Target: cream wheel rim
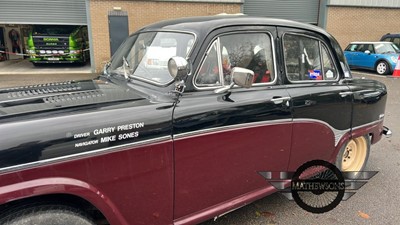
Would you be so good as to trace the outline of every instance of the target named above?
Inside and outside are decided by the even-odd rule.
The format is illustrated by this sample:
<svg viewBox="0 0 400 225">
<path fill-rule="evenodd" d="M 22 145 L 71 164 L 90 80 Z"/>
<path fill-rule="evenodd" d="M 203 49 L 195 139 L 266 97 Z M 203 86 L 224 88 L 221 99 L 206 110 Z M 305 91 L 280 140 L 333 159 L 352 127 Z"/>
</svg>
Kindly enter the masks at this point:
<svg viewBox="0 0 400 225">
<path fill-rule="evenodd" d="M 344 171 L 354 171 L 356 172 L 361 170 L 365 162 L 367 151 L 367 142 L 365 138 L 363 137 L 359 137 L 349 141 L 346 146 L 342 156 L 342 166 L 341 170 Z"/>
</svg>

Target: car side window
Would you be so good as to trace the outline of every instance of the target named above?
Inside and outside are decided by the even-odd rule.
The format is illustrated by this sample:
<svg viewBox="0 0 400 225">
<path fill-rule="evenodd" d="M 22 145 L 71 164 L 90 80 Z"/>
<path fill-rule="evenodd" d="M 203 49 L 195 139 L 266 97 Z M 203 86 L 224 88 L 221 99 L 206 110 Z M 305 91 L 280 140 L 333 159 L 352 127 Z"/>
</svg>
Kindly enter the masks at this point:
<svg viewBox="0 0 400 225">
<path fill-rule="evenodd" d="M 335 80 L 337 76 L 337 71 L 333 63 L 333 61 L 330 55 L 328 50 L 327 50 L 326 46 L 323 45 L 322 49 L 322 53 L 323 69 L 323 80 Z"/>
<path fill-rule="evenodd" d="M 239 67 L 246 68 L 253 71 L 255 76 L 254 77 L 253 84 L 262 83 L 266 83 L 274 81 L 275 77 L 274 68 L 274 63 L 272 49 L 271 39 L 269 35 L 265 33 L 248 33 L 244 34 L 229 34 L 220 37 L 222 52 L 223 71 L 225 78 L 225 85 L 230 85 L 230 77 L 226 78 L 225 74 L 234 67 Z M 228 66 L 225 62 L 229 62 Z"/>
<path fill-rule="evenodd" d="M 381 41 L 391 42 L 391 38 L 388 37 L 384 39 Z"/>
<path fill-rule="evenodd" d="M 270 35 L 266 33 L 255 33 L 243 33 L 225 34 L 216 39 L 209 49 L 203 61 L 195 79 L 195 83 L 197 87 L 212 87 L 224 85 L 228 85 L 232 82 L 231 73 L 232 68 L 237 67 L 245 68 L 253 71 L 255 75 L 253 82 L 254 84 L 269 83 L 273 83 L 276 77 L 275 74 L 272 43 Z"/>
<path fill-rule="evenodd" d="M 368 47 L 364 44 L 360 44 L 360 46 L 359 44 L 356 51 L 360 52 L 364 52 L 367 48 Z"/>
<path fill-rule="evenodd" d="M 370 53 L 375 53 L 374 46 L 373 44 L 368 44 L 366 48 L 366 50 L 370 51 Z"/>
<path fill-rule="evenodd" d="M 346 51 L 356 51 L 358 47 L 358 45 L 356 44 L 352 44 L 348 46 L 345 50 Z"/>
<path fill-rule="evenodd" d="M 217 51 L 217 41 L 214 41 L 214 42 L 209 49 L 206 54 L 206 56 L 199 70 L 198 74 L 196 78 L 196 84 L 200 87 L 207 87 L 220 86 L 221 84 L 220 72 L 219 67 Z"/>
<path fill-rule="evenodd" d="M 328 49 L 320 40 L 310 37 L 301 35 L 289 34 L 285 34 L 283 39 L 284 53 L 286 72 L 288 80 L 292 82 L 332 80 L 336 80 L 337 76 L 337 70 L 334 65 L 331 55 Z"/>
<path fill-rule="evenodd" d="M 400 46 L 400 38 L 394 38 L 393 41 L 393 43 L 397 45 L 399 48 Z"/>
</svg>

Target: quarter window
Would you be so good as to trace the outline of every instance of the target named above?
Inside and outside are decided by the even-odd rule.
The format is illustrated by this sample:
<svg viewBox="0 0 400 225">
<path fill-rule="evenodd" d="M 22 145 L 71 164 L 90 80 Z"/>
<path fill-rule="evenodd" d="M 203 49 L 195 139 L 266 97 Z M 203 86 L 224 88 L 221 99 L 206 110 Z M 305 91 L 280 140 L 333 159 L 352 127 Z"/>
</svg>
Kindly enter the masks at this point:
<svg viewBox="0 0 400 225">
<path fill-rule="evenodd" d="M 213 43 L 208 51 L 204 60 L 197 74 L 195 81 L 198 87 L 204 87 L 228 85 L 232 82 L 231 73 L 232 68 L 237 67 L 246 68 L 253 71 L 255 75 L 253 83 L 272 83 L 275 79 L 275 73 L 271 39 L 269 35 L 265 33 L 247 33 L 245 34 L 229 34 L 221 36 Z"/>
<path fill-rule="evenodd" d="M 394 38 L 393 41 L 393 43 L 397 45 L 399 48 L 400 46 L 400 38 Z"/>
<path fill-rule="evenodd" d="M 205 87 L 210 86 L 210 87 L 215 86 L 220 86 L 221 84 L 220 73 L 218 64 L 217 45 L 217 41 L 215 41 L 207 52 L 206 57 L 200 69 L 196 78 L 196 83 L 197 85 Z"/>
<path fill-rule="evenodd" d="M 285 34 L 283 39 L 284 45 L 284 53 L 287 78 L 291 81 L 313 81 L 336 80 L 337 76 L 337 70 L 334 65 L 331 55 L 329 53 L 328 49 L 320 40 L 305 36 L 289 34 Z"/>
</svg>

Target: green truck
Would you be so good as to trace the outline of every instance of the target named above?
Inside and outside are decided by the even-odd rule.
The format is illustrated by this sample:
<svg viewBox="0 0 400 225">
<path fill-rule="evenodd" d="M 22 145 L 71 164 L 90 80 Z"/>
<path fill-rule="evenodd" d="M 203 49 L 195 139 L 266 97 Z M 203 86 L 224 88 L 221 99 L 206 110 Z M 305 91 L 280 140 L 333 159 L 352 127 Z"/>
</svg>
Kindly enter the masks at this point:
<svg viewBox="0 0 400 225">
<path fill-rule="evenodd" d="M 35 25 L 29 35 L 27 42 L 27 52 L 29 56 L 29 61 L 35 65 L 53 63 L 72 63 L 85 64 L 89 59 L 89 41 L 87 27 L 85 26 L 59 25 Z"/>
</svg>

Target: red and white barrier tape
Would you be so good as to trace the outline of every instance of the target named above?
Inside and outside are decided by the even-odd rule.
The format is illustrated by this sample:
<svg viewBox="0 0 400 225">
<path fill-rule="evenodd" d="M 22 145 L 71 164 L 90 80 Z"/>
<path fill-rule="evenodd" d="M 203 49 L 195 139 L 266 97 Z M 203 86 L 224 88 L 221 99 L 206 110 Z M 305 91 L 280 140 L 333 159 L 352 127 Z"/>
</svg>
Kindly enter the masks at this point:
<svg viewBox="0 0 400 225">
<path fill-rule="evenodd" d="M 37 54 L 36 53 L 34 54 L 30 54 L 18 53 L 2 51 L 0 49 L 0 53 L 5 53 L 11 55 L 28 56 L 34 55 L 37 56 L 41 57 L 56 56 L 62 56 L 71 55 L 71 53 L 62 53 L 64 54 L 60 53 L 46 54 L 39 54 L 41 53 Z M 91 50 L 89 49 L 85 49 L 83 50 L 81 51 L 83 52 Z M 76 54 L 78 53 L 74 53 L 72 54 Z"/>
</svg>

